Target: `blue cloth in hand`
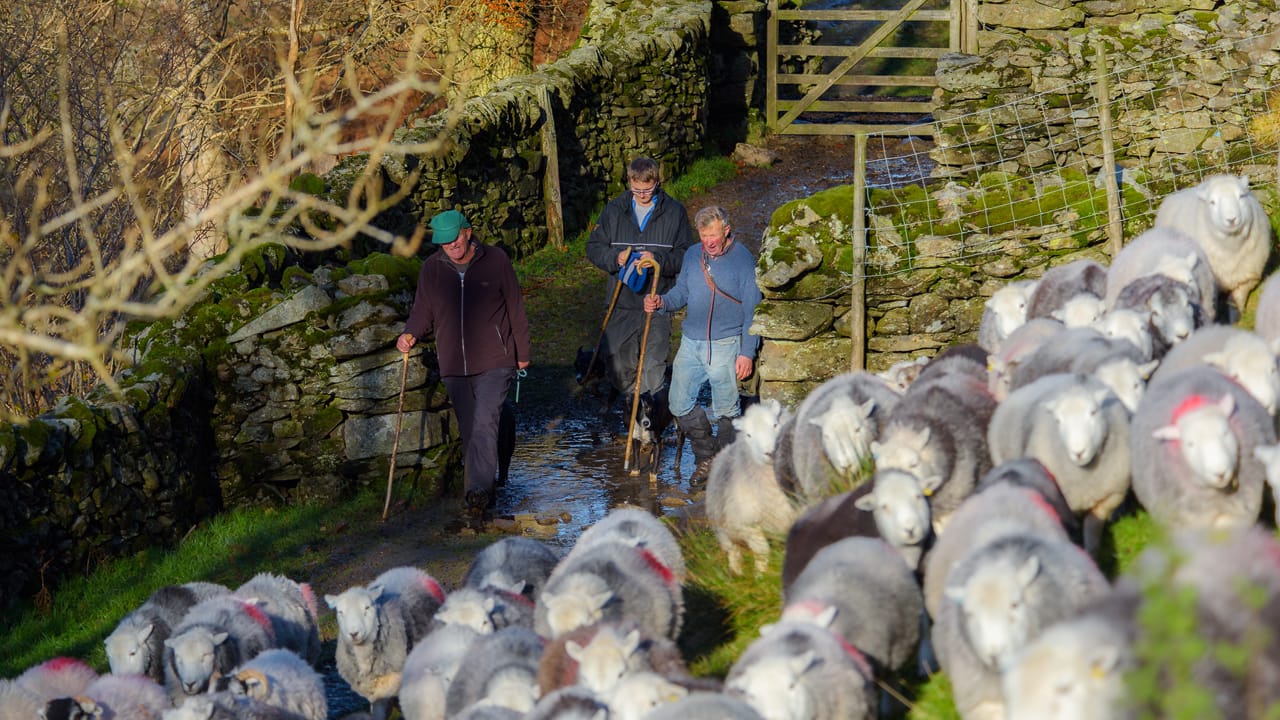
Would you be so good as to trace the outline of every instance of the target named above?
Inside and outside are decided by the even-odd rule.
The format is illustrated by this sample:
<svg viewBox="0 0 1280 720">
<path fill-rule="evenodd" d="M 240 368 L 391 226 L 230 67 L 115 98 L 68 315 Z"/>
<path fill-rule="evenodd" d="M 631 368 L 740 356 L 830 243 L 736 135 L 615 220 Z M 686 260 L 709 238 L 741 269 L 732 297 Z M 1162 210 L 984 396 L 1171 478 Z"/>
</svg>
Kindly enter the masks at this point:
<svg viewBox="0 0 1280 720">
<path fill-rule="evenodd" d="M 647 286 L 651 269 L 647 267 L 637 267 L 642 255 L 642 251 L 633 251 L 620 272 L 620 281 L 633 291 L 639 294 L 643 294 Z"/>
</svg>

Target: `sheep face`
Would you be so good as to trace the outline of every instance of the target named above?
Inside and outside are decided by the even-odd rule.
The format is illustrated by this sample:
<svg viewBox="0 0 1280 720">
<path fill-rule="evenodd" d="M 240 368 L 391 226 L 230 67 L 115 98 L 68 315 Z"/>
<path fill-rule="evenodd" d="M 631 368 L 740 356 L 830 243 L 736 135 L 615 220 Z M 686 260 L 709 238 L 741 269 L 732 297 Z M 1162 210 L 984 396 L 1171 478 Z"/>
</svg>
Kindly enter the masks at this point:
<svg viewBox="0 0 1280 720">
<path fill-rule="evenodd" d="M 165 646 L 172 652 L 171 663 L 181 691 L 188 696 L 204 693 L 208 688 L 215 672 L 220 646 L 228 640 L 228 632 L 211 632 L 204 628 L 196 627 L 165 641 Z"/>
<path fill-rule="evenodd" d="M 949 599 L 959 604 L 963 612 L 963 628 L 965 635 L 978 658 L 991 669 L 998 670 L 1011 659 L 1013 653 L 1026 644 L 1030 636 L 1033 621 L 1026 601 L 1029 588 L 1038 573 L 1039 561 L 1032 557 L 1017 565 L 1007 560 L 997 561 L 978 568 L 962 587 L 947 587 L 946 594 Z"/>
<path fill-rule="evenodd" d="M 354 587 L 337 596 L 327 595 L 325 599 L 330 608 L 334 610 L 336 614 L 340 637 L 356 646 L 367 644 L 376 638 L 379 625 L 375 595 L 365 587 Z"/>
<path fill-rule="evenodd" d="M 1058 309 L 1052 312 L 1051 316 L 1063 323 L 1065 327 L 1069 328 L 1089 326 L 1100 318 L 1106 310 L 1105 305 L 1101 299 L 1091 294 L 1083 293 L 1074 296 L 1068 300 Z"/>
<path fill-rule="evenodd" d="M 677 701 L 689 694 L 687 689 L 664 678 L 659 674 L 647 671 L 626 674 L 619 680 L 608 695 L 608 717 L 612 720 L 639 720 L 660 705 Z"/>
<path fill-rule="evenodd" d="M 1120 308 L 1108 312 L 1092 324 L 1104 336 L 1112 339 L 1128 341 L 1138 348 L 1144 358 L 1151 358 L 1153 353 L 1153 340 L 1150 333 L 1150 313 L 1141 312 L 1132 309 Z"/>
<path fill-rule="evenodd" d="M 452 593 L 433 617 L 444 624 L 454 624 L 469 627 L 482 634 L 489 634 L 496 630 L 492 615 L 496 604 L 493 598 L 464 587 Z"/>
<path fill-rule="evenodd" d="M 1059 438 L 1071 461 L 1079 467 L 1085 467 L 1093 461 L 1105 441 L 1108 428 L 1102 410 L 1102 403 L 1107 394 L 1096 393 L 1085 386 L 1078 385 L 1069 388 L 1047 402 L 1045 408 L 1054 420 Z"/>
<path fill-rule="evenodd" d="M 1277 369 L 1277 362 L 1266 342 L 1251 335 L 1232 337 L 1221 351 L 1204 355 L 1205 362 L 1219 369 L 1241 385 L 1274 417 L 1277 411 L 1277 404 L 1280 399 L 1280 373 Z"/>
<path fill-rule="evenodd" d="M 579 627 L 594 624 L 602 619 L 604 606 L 613 598 L 613 594 L 599 577 L 587 575 L 574 575 L 565 581 L 560 592 L 554 593 L 544 592 L 539 601 L 546 609 L 546 621 L 552 638 L 558 637 Z"/>
<path fill-rule="evenodd" d="M 492 676 L 486 684 L 485 695 L 477 704 L 509 708 L 523 714 L 531 710 L 536 703 L 538 696 L 537 677 L 526 668 L 513 666 L 500 670 Z"/>
<path fill-rule="evenodd" d="M 891 469 L 876 473 L 873 490 L 857 500 L 855 504 L 859 509 L 873 513 L 877 528 L 883 538 L 891 544 L 899 547 L 918 546 L 927 538 L 931 525 L 931 515 L 926 493 L 937 487 L 940 481 L 937 477 L 922 481 L 906 471 Z"/>
<path fill-rule="evenodd" d="M 1230 415 L 1234 408 L 1234 397 L 1225 394 L 1217 403 L 1200 405 L 1177 415 L 1172 424 L 1159 428 L 1152 434 L 1157 440 L 1178 442 L 1181 457 L 1194 478 L 1208 487 L 1219 489 L 1231 489 L 1236 482 L 1239 463 L 1239 442 L 1230 425 Z"/>
<path fill-rule="evenodd" d="M 1010 720 L 1096 720 L 1115 717 L 1125 695 L 1124 670 L 1120 665 L 1120 651 L 1113 645 L 1087 645 L 1065 633 L 1051 629 L 1018 655 L 1002 675 L 1002 684 Z"/>
<path fill-rule="evenodd" d="M 1169 286 L 1163 291 L 1152 296 L 1149 302 L 1151 313 L 1151 326 L 1167 344 L 1172 345 L 1185 339 L 1195 330 L 1195 309 L 1187 290 L 1182 286 Z"/>
<path fill-rule="evenodd" d="M 1026 322 L 1027 316 L 1027 307 L 1030 294 L 1034 289 L 1034 285 L 1011 284 L 1003 287 L 995 292 L 985 303 L 985 308 L 993 313 L 997 337 L 1002 340 L 1007 337 L 1020 326 Z"/>
<path fill-rule="evenodd" d="M 781 417 L 781 405 L 777 400 L 771 399 L 750 406 L 743 416 L 733 421 L 734 428 L 750 450 L 753 457 L 757 462 L 765 463 L 771 460 L 777 437 L 777 432 Z"/>
<path fill-rule="evenodd" d="M 867 455 L 874 437 L 874 426 L 871 417 L 875 409 L 875 400 L 869 399 L 860 405 L 844 394 L 833 398 L 826 412 L 809 421 L 820 428 L 823 451 L 831 465 L 840 473 L 846 475 L 853 471 Z"/>
<path fill-rule="evenodd" d="M 605 693 L 611 690 L 622 676 L 632 668 L 632 659 L 640 645 L 640 633 L 634 629 L 624 637 L 620 637 L 612 628 L 601 628 L 585 647 L 571 641 L 566 643 L 566 653 L 578 663 L 578 683 L 597 693 Z"/>
<path fill-rule="evenodd" d="M 803 675 L 820 662 L 811 650 L 798 655 L 762 658 L 728 681 L 726 687 L 729 692 L 742 698 L 752 706 L 767 720 L 803 720 L 816 717 L 817 705 L 810 689 L 802 679 Z"/>
<path fill-rule="evenodd" d="M 1158 361 L 1154 361 L 1140 365 L 1128 359 L 1121 359 L 1102 364 L 1094 370 L 1094 375 L 1111 390 L 1130 413 L 1134 412 L 1146 389 L 1146 381 L 1152 371 L 1156 368 Z"/>
<path fill-rule="evenodd" d="M 1206 179 L 1196 190 L 1197 196 L 1209 206 L 1209 218 L 1214 228 L 1226 236 L 1241 234 L 1248 231 L 1254 221 L 1252 203 L 1248 202 L 1250 192 L 1247 178 L 1229 175 L 1218 175 Z"/>
<path fill-rule="evenodd" d="M 899 427 L 892 427 L 883 442 L 872 443 L 871 447 L 877 469 L 898 469 L 919 477 L 934 473 L 932 458 L 928 452 L 931 433 L 928 427 Z"/>
<path fill-rule="evenodd" d="M 104 641 L 106 653 L 112 673 L 117 675 L 134 674 L 146 674 L 152 660 L 147 642 L 154 630 L 154 625 L 150 623 L 139 625 L 127 621 L 118 626 Z"/>
</svg>

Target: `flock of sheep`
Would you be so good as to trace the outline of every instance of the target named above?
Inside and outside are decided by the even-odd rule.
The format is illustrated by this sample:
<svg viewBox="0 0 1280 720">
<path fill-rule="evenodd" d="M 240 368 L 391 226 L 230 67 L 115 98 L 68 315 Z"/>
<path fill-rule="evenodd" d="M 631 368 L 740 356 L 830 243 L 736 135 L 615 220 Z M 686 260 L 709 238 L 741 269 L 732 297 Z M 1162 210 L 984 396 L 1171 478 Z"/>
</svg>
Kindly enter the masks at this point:
<svg viewBox="0 0 1280 720">
<path fill-rule="evenodd" d="M 1132 240 L 1108 267 L 1085 259 L 1049 269 L 1039 280 L 1013 283 L 992 295 L 977 343 L 882 373 L 847 372 L 817 387 L 792 413 L 770 399 L 752 406 L 735 423 L 736 439 L 715 458 L 707 483 L 706 516 L 735 574 L 750 552 L 757 572 L 766 569 L 770 542 L 785 537 L 781 613 L 745 650 L 722 681 L 691 676 L 675 643 L 684 622 L 685 559 L 668 525 L 640 509 L 617 509 L 586 531 L 564 558 L 533 538 L 503 537 L 477 555 L 461 587 L 448 593 L 421 568 L 397 567 L 323 601 L 337 614 L 337 671 L 382 720 L 397 701 L 406 720 L 457 718 L 858 720 L 896 711 L 881 689 L 886 680 L 940 668 L 948 675 L 957 709 L 965 719 L 1131 718 L 1125 675 L 1148 660 L 1135 649 L 1156 630 L 1137 621 L 1154 585 L 1195 589 L 1199 631 L 1213 644 L 1247 650 L 1244 656 L 1205 652 L 1189 670 L 1224 718 L 1258 718 L 1280 701 L 1280 645 L 1267 634 L 1280 626 L 1280 544 L 1259 521 L 1267 491 L 1280 496 L 1279 396 L 1280 275 L 1263 284 L 1253 332 L 1214 321 L 1225 318 L 1224 293 L 1238 310 L 1261 281 L 1272 243 L 1268 220 L 1242 177 L 1216 176 L 1164 200 L 1153 229 Z M 0 683 L 0 718 L 328 719 L 317 659 L 319 604 L 308 585 L 263 573 L 235 590 L 203 582 L 162 588 L 120 622 L 105 644 L 113 673 L 101 676 L 79 661 L 60 657 Z M 1170 532 L 1171 543 L 1148 547 L 1122 576 L 1109 581 L 1094 562 L 1107 523 L 1136 502 Z"/>
</svg>

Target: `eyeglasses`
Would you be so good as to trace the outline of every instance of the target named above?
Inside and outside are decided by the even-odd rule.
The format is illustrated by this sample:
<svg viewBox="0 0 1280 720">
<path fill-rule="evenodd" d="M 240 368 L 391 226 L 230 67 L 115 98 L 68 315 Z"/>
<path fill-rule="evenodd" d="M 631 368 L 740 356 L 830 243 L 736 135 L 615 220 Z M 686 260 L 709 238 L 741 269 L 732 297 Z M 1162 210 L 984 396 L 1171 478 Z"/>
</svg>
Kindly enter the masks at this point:
<svg viewBox="0 0 1280 720">
<path fill-rule="evenodd" d="M 630 191 L 633 195 L 641 197 L 648 197 L 654 195 L 658 189 L 658 184 L 655 183 L 654 185 L 646 189 L 639 189 L 634 187 L 630 187 Z"/>
</svg>

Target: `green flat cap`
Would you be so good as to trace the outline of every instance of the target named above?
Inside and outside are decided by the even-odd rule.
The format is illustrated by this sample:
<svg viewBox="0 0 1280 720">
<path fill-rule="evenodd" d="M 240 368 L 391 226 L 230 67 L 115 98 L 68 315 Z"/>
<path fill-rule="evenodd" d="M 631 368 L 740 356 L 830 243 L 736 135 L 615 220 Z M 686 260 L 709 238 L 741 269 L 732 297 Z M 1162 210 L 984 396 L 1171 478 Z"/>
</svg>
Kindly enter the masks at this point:
<svg viewBox="0 0 1280 720">
<path fill-rule="evenodd" d="M 454 241 L 462 228 L 471 228 L 470 224 L 464 215 L 459 210 L 448 210 L 435 215 L 429 223 L 433 231 L 432 243 L 438 245 L 446 244 Z"/>
</svg>

